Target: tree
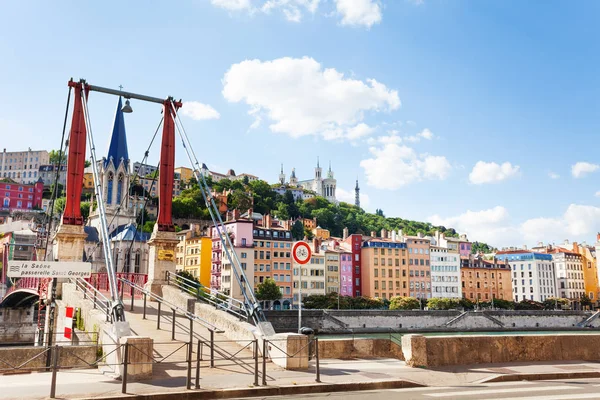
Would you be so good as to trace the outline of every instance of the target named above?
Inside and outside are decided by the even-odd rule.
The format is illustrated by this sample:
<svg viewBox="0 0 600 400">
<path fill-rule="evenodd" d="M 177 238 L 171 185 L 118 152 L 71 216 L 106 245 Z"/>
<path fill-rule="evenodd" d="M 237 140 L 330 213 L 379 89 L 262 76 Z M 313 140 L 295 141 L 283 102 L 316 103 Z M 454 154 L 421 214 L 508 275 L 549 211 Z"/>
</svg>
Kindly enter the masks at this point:
<svg viewBox="0 0 600 400">
<path fill-rule="evenodd" d="M 62 184 L 58 183 L 56 186 L 57 193 L 56 191 L 55 193 L 55 185 L 56 184 L 52 183 L 50 189 L 51 194 L 56 196 L 57 197 L 62 197 L 64 194 L 64 187 Z"/>
<path fill-rule="evenodd" d="M 87 168 L 91 166 L 91 162 L 89 160 L 85 160 L 84 163 L 84 167 Z"/>
<path fill-rule="evenodd" d="M 146 221 L 143 226 L 142 229 L 143 232 L 148 233 L 152 233 L 156 222 L 154 221 Z"/>
<path fill-rule="evenodd" d="M 447 310 L 459 308 L 458 307 L 460 303 L 460 300 L 455 298 L 432 298 L 427 301 L 427 305 L 428 309 L 435 310 Z"/>
<path fill-rule="evenodd" d="M 376 213 L 375 213 L 376 215 L 381 217 L 385 217 L 382 209 L 376 209 Z"/>
<path fill-rule="evenodd" d="M 59 163 L 59 158 L 61 164 L 66 164 L 67 160 L 67 155 L 64 150 L 60 156 L 58 150 L 51 150 L 49 153 L 49 163 L 53 165 Z"/>
<path fill-rule="evenodd" d="M 246 192 L 240 189 L 235 189 L 228 197 L 228 208 L 232 210 L 234 209 L 245 210 L 252 208 L 252 197 Z"/>
<path fill-rule="evenodd" d="M 543 303 L 543 308 L 547 310 L 562 309 L 567 308 L 570 306 L 570 302 L 568 299 L 564 298 L 548 297 Z"/>
<path fill-rule="evenodd" d="M 245 186 L 247 186 L 249 183 L 249 179 L 247 175 L 244 176 L 242 181 Z"/>
<path fill-rule="evenodd" d="M 396 296 L 391 298 L 389 308 L 391 310 L 411 310 L 420 308 L 419 300 L 413 297 L 406 297 Z"/>
<path fill-rule="evenodd" d="M 88 219 L 90 211 L 90 206 L 91 206 L 90 202 L 81 202 L 80 208 L 81 210 L 82 217 L 86 220 Z"/>
<path fill-rule="evenodd" d="M 263 282 L 258 284 L 256 288 L 256 299 L 266 301 L 264 300 L 273 301 L 278 300 L 282 297 L 280 288 L 279 288 L 274 280 L 267 278 Z"/>
<path fill-rule="evenodd" d="M 592 307 L 593 304 L 592 303 L 591 299 L 585 293 L 581 295 L 580 300 L 580 301 L 582 308 L 585 307 Z"/>
<path fill-rule="evenodd" d="M 62 214 L 64 210 L 66 203 L 66 198 L 64 197 L 59 197 L 61 198 L 57 198 L 54 203 L 54 213 L 57 214 Z"/>
<path fill-rule="evenodd" d="M 292 237 L 296 240 L 302 240 L 304 236 L 304 226 L 300 220 L 296 220 L 298 221 L 295 221 L 292 227 L 291 232 Z"/>
</svg>

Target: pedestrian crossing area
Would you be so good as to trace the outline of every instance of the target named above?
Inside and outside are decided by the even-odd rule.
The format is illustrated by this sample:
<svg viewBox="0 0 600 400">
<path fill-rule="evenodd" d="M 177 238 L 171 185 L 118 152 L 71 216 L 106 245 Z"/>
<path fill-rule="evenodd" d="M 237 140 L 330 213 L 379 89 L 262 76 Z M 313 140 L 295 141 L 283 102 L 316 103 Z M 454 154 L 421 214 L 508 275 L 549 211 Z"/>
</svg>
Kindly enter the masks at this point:
<svg viewBox="0 0 600 400">
<path fill-rule="evenodd" d="M 566 382 L 515 382 L 495 383 L 469 387 L 435 387 L 394 390 L 409 396 L 405 398 L 434 399 L 491 399 L 514 400 L 557 400 L 600 399 L 600 384 L 592 384 L 582 380 Z M 595 379 L 594 383 L 599 382 Z"/>
</svg>

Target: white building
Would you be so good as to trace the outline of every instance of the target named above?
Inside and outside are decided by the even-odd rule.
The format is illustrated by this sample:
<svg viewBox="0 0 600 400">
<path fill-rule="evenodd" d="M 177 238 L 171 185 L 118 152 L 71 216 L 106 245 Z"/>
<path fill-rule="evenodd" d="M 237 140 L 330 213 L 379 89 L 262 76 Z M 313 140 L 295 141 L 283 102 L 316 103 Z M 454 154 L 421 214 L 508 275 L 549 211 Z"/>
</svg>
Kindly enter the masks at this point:
<svg viewBox="0 0 600 400">
<path fill-rule="evenodd" d="M 325 198 L 329 201 L 335 203 L 337 202 L 336 197 L 336 191 L 337 183 L 330 165 L 327 173 L 327 177 L 322 177 L 322 167 L 321 169 L 318 159 L 317 161 L 317 165 L 315 169 L 315 174 L 312 179 L 299 181 L 296 176 L 295 169 L 292 170 L 292 174 L 290 177 L 289 186 L 302 188 L 313 192 L 317 195 Z M 282 169 L 279 175 L 279 184 L 285 187 L 285 175 Z"/>
<path fill-rule="evenodd" d="M 431 283 L 432 297 L 445 298 L 462 298 L 461 287 L 460 255 L 457 253 L 449 253 L 447 248 L 431 246 L 430 251 Z"/>
<path fill-rule="evenodd" d="M 317 246 L 311 245 L 312 255 L 309 263 L 302 265 L 295 263 L 293 265 L 293 299 L 294 307 L 298 307 L 298 301 L 301 286 L 301 294 L 303 299 L 311 295 L 326 295 L 325 284 L 325 253 Z"/>
<path fill-rule="evenodd" d="M 586 293 L 585 286 L 582 258 L 580 254 L 561 248 L 556 248 L 552 255 L 554 260 L 556 276 L 556 286 L 559 297 L 579 301 L 582 295 Z"/>
<path fill-rule="evenodd" d="M 496 258 L 500 260 L 508 260 L 510 266 L 512 271 L 513 297 L 515 301 L 532 300 L 542 302 L 548 298 L 557 296 L 555 267 L 552 255 L 524 250 L 510 250 L 508 251 L 501 251 L 496 254 Z"/>
<path fill-rule="evenodd" d="M 29 147 L 27 151 L 11 152 L 7 152 L 5 148 L 0 155 L 0 178 L 9 178 L 18 183 L 29 184 L 35 183 L 38 179 L 39 166 L 49 164 L 49 153 L 45 150 L 34 151 Z"/>
</svg>

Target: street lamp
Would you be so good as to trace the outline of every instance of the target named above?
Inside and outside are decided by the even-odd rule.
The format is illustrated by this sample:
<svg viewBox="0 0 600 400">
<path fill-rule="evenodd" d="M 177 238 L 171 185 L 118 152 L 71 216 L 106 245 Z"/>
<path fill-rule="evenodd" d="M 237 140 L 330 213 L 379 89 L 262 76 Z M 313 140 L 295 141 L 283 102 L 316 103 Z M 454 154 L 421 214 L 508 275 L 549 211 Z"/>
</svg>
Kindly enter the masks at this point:
<svg viewBox="0 0 600 400">
<path fill-rule="evenodd" d="M 123 106 L 121 111 L 124 113 L 132 113 L 133 111 L 133 110 L 130 104 L 130 100 L 128 99 L 127 98 L 124 106 Z"/>
</svg>

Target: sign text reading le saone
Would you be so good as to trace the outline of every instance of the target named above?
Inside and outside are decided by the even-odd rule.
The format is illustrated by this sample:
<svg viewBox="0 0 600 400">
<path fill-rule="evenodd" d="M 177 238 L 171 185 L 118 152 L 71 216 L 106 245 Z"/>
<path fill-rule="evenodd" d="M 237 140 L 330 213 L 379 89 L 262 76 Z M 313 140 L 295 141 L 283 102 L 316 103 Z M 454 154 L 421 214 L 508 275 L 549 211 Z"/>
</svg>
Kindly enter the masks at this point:
<svg viewBox="0 0 600 400">
<path fill-rule="evenodd" d="M 16 278 L 25 277 L 54 278 L 87 278 L 91 276 L 91 263 L 83 262 L 62 262 L 40 261 L 8 261 L 8 267 L 7 276 Z"/>
</svg>

